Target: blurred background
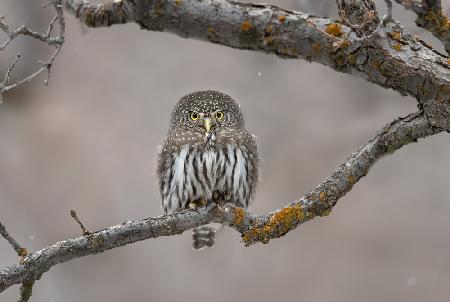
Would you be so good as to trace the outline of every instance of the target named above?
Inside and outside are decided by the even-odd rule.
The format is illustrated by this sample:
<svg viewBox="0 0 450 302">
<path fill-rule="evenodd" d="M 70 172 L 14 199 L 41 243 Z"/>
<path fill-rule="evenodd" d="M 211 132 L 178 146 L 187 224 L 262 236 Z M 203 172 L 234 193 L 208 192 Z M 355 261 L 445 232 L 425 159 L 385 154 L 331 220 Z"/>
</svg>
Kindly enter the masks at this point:
<svg viewBox="0 0 450 302">
<path fill-rule="evenodd" d="M 0 219 L 17 240 L 32 252 L 55 242 L 80 235 L 80 230 L 69 214 L 69 209 L 75 209 L 86 226 L 94 231 L 129 220 L 160 215 L 160 201 L 155 174 L 157 148 L 166 132 L 171 108 L 181 96 L 197 90 L 214 89 L 230 94 L 241 104 L 249 130 L 257 136 L 262 161 L 261 177 L 252 211 L 262 213 L 281 207 L 318 184 L 357 148 L 393 119 L 416 110 L 416 100 L 320 65 L 300 60 L 284 60 L 272 55 L 232 49 L 217 45 L 180 38 L 170 34 L 142 31 L 134 24 L 89 30 L 67 13 L 67 41 L 53 68 L 49 87 L 43 84 L 44 76 L 5 95 L 5 102 L 0 107 Z M 149 240 L 55 266 L 36 283 L 31 301 L 186 301 L 368 301 L 448 301 L 450 278 L 450 189 L 449 183 L 450 141 L 448 134 L 441 134 L 419 141 L 380 161 L 337 205 L 329 217 L 314 219 L 280 239 L 246 248 L 240 242 L 239 234 L 227 228 L 219 234 L 216 248 L 200 252 L 191 251 L 191 233 Z M 13 27 L 24 23 L 43 33 L 54 13 L 51 8 L 43 9 L 40 1 L 20 0 L 2 0 L 0 12 Z M 13 75 L 18 78 L 37 69 L 37 60 L 48 58 L 51 50 L 30 39 L 19 38 L 0 57 L 0 71 L 4 73 L 18 51 L 24 56 Z M 271 1 L 282 7 L 336 18 L 335 1 Z M 411 31 L 442 50 L 439 42 L 426 32 L 415 27 L 413 14 L 394 4 L 394 16 Z M 6 241 L 0 238 L 0 268 L 15 263 L 18 259 Z M 17 285 L 0 294 L 0 301 L 17 301 L 18 289 Z M 379 11 L 384 13 L 384 1 L 376 1 Z"/>
</svg>

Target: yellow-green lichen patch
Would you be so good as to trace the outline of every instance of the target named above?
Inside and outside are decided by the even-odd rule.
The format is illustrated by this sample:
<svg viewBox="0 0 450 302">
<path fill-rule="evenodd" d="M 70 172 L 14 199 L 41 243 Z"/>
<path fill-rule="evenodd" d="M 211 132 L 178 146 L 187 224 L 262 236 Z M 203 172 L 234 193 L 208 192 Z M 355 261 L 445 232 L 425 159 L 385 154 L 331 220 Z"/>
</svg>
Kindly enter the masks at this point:
<svg viewBox="0 0 450 302">
<path fill-rule="evenodd" d="M 351 186 L 356 182 L 356 178 L 351 174 L 350 173 L 347 177 L 347 181 L 350 185 Z"/>
<path fill-rule="evenodd" d="M 393 46 L 393 48 L 397 51 L 403 50 L 402 49 L 402 45 L 399 43 L 395 43 Z"/>
<path fill-rule="evenodd" d="M 322 202 L 326 202 L 327 196 L 328 195 L 324 192 L 320 192 L 319 195 L 319 200 Z"/>
<path fill-rule="evenodd" d="M 28 254 L 28 252 L 26 248 L 19 248 L 18 252 L 19 256 L 23 258 L 27 256 Z"/>
<path fill-rule="evenodd" d="M 388 33 L 388 36 L 397 41 L 401 41 L 402 37 L 401 33 L 396 31 Z"/>
<path fill-rule="evenodd" d="M 215 32 L 215 28 L 213 27 L 208 27 L 207 30 L 209 36 L 210 34 L 210 36 L 214 34 Z"/>
<path fill-rule="evenodd" d="M 425 21 L 428 23 L 430 23 L 425 26 L 427 29 L 430 29 L 441 37 L 442 36 L 447 34 L 450 29 L 450 22 L 447 18 L 443 13 L 444 12 L 440 11 L 428 10 L 424 17 Z"/>
<path fill-rule="evenodd" d="M 247 32 L 251 29 L 252 29 L 253 26 L 252 25 L 248 20 L 245 20 L 241 25 L 241 29 L 243 32 Z"/>
<path fill-rule="evenodd" d="M 234 209 L 235 218 L 234 221 L 234 225 L 241 225 L 244 219 L 245 213 L 244 209 L 238 207 Z"/>
<path fill-rule="evenodd" d="M 93 10 L 87 9 L 84 14 L 84 23 L 89 27 L 95 27 L 95 12 Z"/>
<path fill-rule="evenodd" d="M 255 227 L 244 233 L 242 237 L 245 244 L 250 244 L 258 241 L 263 243 L 267 243 L 272 238 L 276 238 L 282 236 L 292 229 L 296 227 L 300 222 L 304 220 L 305 216 L 304 210 L 302 209 L 300 205 L 297 204 L 283 208 L 272 214 L 272 216 L 267 223 L 259 227 Z"/>
<path fill-rule="evenodd" d="M 340 37 L 342 34 L 341 25 L 337 23 L 331 23 L 327 25 L 325 29 L 326 33 L 328 33 L 328 34 L 336 37 Z"/>
<path fill-rule="evenodd" d="M 269 45 L 273 44 L 273 38 L 270 36 L 268 36 L 264 38 L 264 43 L 265 45 Z"/>
<path fill-rule="evenodd" d="M 350 54 L 348 57 L 348 61 L 350 64 L 355 65 L 356 63 L 356 56 L 354 54 Z"/>
<path fill-rule="evenodd" d="M 320 44 L 316 43 L 313 43 L 311 46 L 312 55 L 313 54 L 315 55 L 320 53 L 321 48 L 322 48 Z"/>
</svg>

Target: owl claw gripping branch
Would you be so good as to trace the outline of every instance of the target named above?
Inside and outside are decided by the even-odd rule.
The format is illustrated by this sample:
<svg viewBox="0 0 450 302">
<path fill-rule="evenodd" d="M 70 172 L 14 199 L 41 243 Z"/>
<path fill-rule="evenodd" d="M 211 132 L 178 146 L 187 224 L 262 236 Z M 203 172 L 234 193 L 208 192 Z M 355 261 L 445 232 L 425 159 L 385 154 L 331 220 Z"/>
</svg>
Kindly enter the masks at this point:
<svg viewBox="0 0 450 302">
<path fill-rule="evenodd" d="M 247 209 L 253 197 L 258 174 L 258 156 L 255 138 L 245 130 L 243 117 L 239 105 L 230 97 L 217 91 L 200 91 L 184 96 L 175 106 L 172 112 L 169 130 L 158 158 L 158 171 L 159 185 L 162 198 L 162 206 L 164 213 L 171 213 L 188 208 L 194 209 L 216 201 L 221 197 Z M 218 228 L 217 224 L 210 224 L 195 229 L 193 233 L 193 249 L 200 249 L 214 246 L 215 232 Z"/>
</svg>

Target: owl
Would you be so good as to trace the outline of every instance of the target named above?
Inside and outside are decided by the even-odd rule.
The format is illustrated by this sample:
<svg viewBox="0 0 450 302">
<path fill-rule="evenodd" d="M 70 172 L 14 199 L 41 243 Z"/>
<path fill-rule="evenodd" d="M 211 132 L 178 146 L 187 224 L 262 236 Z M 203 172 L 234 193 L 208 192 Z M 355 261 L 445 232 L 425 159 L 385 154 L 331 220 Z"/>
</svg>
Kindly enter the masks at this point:
<svg viewBox="0 0 450 302">
<path fill-rule="evenodd" d="M 222 200 L 232 202 L 247 209 L 254 194 L 258 176 L 258 166 L 259 160 L 255 137 L 247 132 L 244 125 L 244 119 L 239 106 L 230 96 L 214 91 L 199 91 L 187 95 L 181 98 L 172 110 L 168 132 L 158 156 L 158 163 L 157 172 L 162 200 L 163 213 L 168 214 L 188 208 L 194 209 L 199 206 Z M 221 225 L 212 223 L 193 229 L 193 248 L 197 250 L 213 246 L 215 242 L 215 234 Z"/>
</svg>

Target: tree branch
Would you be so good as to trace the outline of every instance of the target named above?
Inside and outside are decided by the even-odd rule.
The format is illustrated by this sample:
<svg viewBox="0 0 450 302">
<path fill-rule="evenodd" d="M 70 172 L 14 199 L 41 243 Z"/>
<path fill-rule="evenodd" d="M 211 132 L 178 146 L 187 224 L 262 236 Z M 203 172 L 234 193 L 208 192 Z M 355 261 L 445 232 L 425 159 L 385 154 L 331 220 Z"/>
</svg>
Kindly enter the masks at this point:
<svg viewBox="0 0 450 302">
<path fill-rule="evenodd" d="M 302 58 L 329 66 L 333 69 L 362 77 L 383 87 L 391 88 L 402 94 L 414 96 L 418 101 L 419 112 L 398 119 L 387 125 L 367 143 L 357 150 L 334 172 L 310 192 L 281 209 L 265 215 L 256 215 L 228 203 L 211 204 L 195 210 L 185 210 L 169 215 L 128 222 L 89 234 L 73 212 L 73 216 L 83 229 L 83 236 L 58 242 L 41 250 L 25 256 L 19 263 L 0 270 L 0 292 L 15 284 L 21 283 L 21 301 L 29 300 L 34 282 L 54 265 L 150 238 L 179 234 L 187 230 L 212 222 L 217 222 L 228 225 L 240 232 L 245 246 L 259 242 L 267 243 L 272 239 L 280 237 L 314 217 L 328 215 L 339 199 L 347 193 L 359 179 L 366 175 L 377 159 L 419 139 L 444 131 L 450 131 L 450 60 L 421 41 L 404 32 L 401 26 L 392 19 L 392 0 L 385 0 L 388 6 L 387 15 L 380 21 L 371 0 L 338 0 L 342 22 L 291 11 L 268 5 L 246 4 L 223 0 L 117 0 L 104 4 L 92 4 L 84 0 L 51 0 L 59 14 L 51 23 L 45 35 L 34 33 L 23 26 L 12 33 L 1 20 L 0 27 L 11 38 L 3 44 L 5 48 L 16 35 L 23 34 L 53 44 L 49 39 L 55 20 L 59 20 L 60 32 L 54 56 L 44 65 L 48 72 L 64 41 L 64 21 L 60 4 L 64 1 L 68 10 L 88 26 L 96 27 L 135 22 L 146 30 L 171 32 L 182 37 L 212 42 L 235 48 L 252 50 L 275 54 L 284 58 Z M 34 77 L 33 75 L 6 87 L 10 74 L 18 60 L 18 56 L 9 69 L 0 87 L 0 94 Z M 435 11 L 440 9 L 440 1 L 426 0 L 422 6 Z M 357 10 L 352 3 L 360 3 Z M 6 228 L 2 234 L 8 239 Z"/>
<path fill-rule="evenodd" d="M 412 10 L 417 16 L 416 21 L 416 25 L 429 31 L 438 39 L 442 42 L 448 54 L 450 54 L 450 22 L 443 12 L 440 0 L 394 0 L 398 3 L 402 5 L 407 9 Z"/>
<path fill-rule="evenodd" d="M 413 95 L 433 125 L 450 129 L 450 66 L 446 57 L 427 46 L 421 41 L 404 32 L 401 27 L 395 25 L 381 28 L 377 34 L 370 39 L 360 39 L 355 31 L 335 20 L 287 10 L 273 6 L 252 4 L 221 0 L 166 0 L 128 0 L 116 1 L 104 4 L 93 4 L 83 0 L 64 0 L 67 10 L 90 27 L 101 27 L 132 22 L 139 24 L 142 29 L 169 32 L 185 38 L 192 38 L 236 48 L 275 54 L 284 58 L 301 58 L 326 65 L 336 70 L 364 78 L 383 87 L 391 88 L 404 95 Z"/>
<path fill-rule="evenodd" d="M 48 84 L 52 66 L 54 61 L 58 55 L 64 43 L 65 29 L 65 23 L 62 6 L 62 0 L 50 0 L 48 4 L 52 4 L 56 12 L 56 16 L 51 21 L 45 34 L 33 31 L 24 25 L 21 26 L 15 30 L 11 31 L 6 23 L 3 22 L 2 17 L 0 17 L 0 30 L 7 34 L 8 38 L 4 43 L 0 45 L 0 51 L 3 51 L 10 43 L 14 39 L 21 35 L 28 36 L 54 47 L 55 49 L 52 56 L 46 62 L 38 61 L 42 66 L 38 70 L 22 79 L 18 80 L 13 83 L 10 83 L 10 75 L 17 63 L 21 55 L 17 54 L 16 58 L 8 69 L 2 82 L 0 82 L 0 104 L 3 100 L 3 94 L 10 90 L 30 81 L 45 71 L 47 73 L 47 77 L 44 83 Z M 58 23 L 59 29 L 57 36 L 53 37 L 51 36 L 56 22 Z"/>
<path fill-rule="evenodd" d="M 438 133 L 444 130 L 431 126 L 423 112 L 418 112 L 403 118 L 399 118 L 383 128 L 379 133 L 366 144 L 353 153 L 342 165 L 319 185 L 307 194 L 283 208 L 266 215 L 254 215 L 240 208 L 228 203 L 223 205 L 212 204 L 195 210 L 185 210 L 169 215 L 135 221 L 128 221 L 112 227 L 73 239 L 64 240 L 29 255 L 20 263 L 5 268 L 0 271 L 0 292 L 13 285 L 29 280 L 35 280 L 54 265 L 89 255 L 100 253 L 121 246 L 150 238 L 180 234 L 185 231 L 212 222 L 218 222 L 229 225 L 241 233 L 244 244 L 249 245 L 259 242 L 268 243 L 270 239 L 281 237 L 301 224 L 315 217 L 328 215 L 338 199 L 345 195 L 359 179 L 366 175 L 369 169 L 381 156 L 392 153 L 396 150 L 418 139 Z"/>
<path fill-rule="evenodd" d="M 26 248 L 24 248 L 20 245 L 17 242 L 7 231 L 5 226 L 0 222 L 0 234 L 8 241 L 15 251 L 19 257 L 25 257 L 28 253 Z"/>
</svg>

